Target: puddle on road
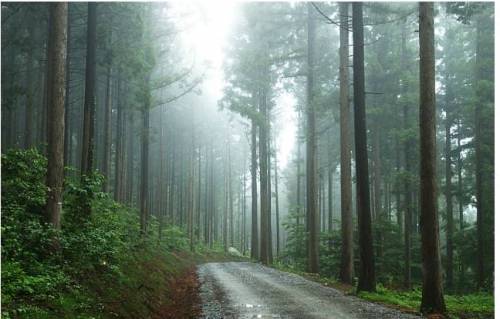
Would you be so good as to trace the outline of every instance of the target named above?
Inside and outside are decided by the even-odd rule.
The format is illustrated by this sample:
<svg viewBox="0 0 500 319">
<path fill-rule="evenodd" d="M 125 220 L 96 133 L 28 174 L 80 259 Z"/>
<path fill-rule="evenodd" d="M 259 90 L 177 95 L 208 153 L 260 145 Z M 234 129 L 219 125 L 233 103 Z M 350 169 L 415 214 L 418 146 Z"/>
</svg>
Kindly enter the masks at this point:
<svg viewBox="0 0 500 319">
<path fill-rule="evenodd" d="M 264 319 L 273 318 L 287 318 L 280 315 L 281 314 L 272 313 L 268 313 L 269 310 L 266 311 L 265 307 L 263 305 L 257 304 L 252 304 L 246 303 L 244 304 L 240 304 L 236 305 L 236 308 L 243 308 L 239 315 L 239 318 L 256 318 L 260 319 L 260 318 Z"/>
</svg>

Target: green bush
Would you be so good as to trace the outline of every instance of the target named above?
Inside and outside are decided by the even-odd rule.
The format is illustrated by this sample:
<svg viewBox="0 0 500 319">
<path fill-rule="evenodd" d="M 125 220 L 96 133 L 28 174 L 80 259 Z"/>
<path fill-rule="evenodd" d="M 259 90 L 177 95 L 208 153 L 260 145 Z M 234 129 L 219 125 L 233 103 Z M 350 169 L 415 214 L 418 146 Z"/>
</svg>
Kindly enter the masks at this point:
<svg viewBox="0 0 500 319">
<path fill-rule="evenodd" d="M 103 176 L 94 172 L 80 181 L 79 177 L 66 178 L 60 231 L 45 222 L 44 208 L 47 192 L 45 184 L 47 160 L 35 150 L 11 150 L 2 156 L 2 314 L 2 318 L 103 318 L 104 299 L 120 298 L 121 290 L 136 289 L 147 274 L 141 269 L 130 271 L 130 264 L 140 268 L 145 255 L 151 260 L 164 260 L 157 256 L 172 250 L 187 250 L 190 242 L 184 231 L 178 227 L 164 225 L 162 242 L 158 242 L 157 223 L 153 216 L 147 236 L 141 236 L 137 210 L 122 205 L 112 200 L 108 194 L 101 191 Z M 85 215 L 84 205 L 90 205 L 91 215 Z M 68 174 L 75 177 L 79 174 Z"/>
</svg>

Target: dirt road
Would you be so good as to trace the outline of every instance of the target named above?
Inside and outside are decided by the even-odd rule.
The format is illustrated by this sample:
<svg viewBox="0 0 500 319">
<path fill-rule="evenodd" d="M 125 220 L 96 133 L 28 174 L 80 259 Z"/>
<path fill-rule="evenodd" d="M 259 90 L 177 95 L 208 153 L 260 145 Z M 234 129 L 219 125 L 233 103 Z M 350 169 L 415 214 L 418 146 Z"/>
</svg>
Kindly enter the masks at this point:
<svg viewBox="0 0 500 319">
<path fill-rule="evenodd" d="M 231 262 L 227 263 L 210 263 L 199 266 L 198 275 L 201 282 L 202 318 L 328 318 L 345 319 L 349 318 L 384 319 L 402 318 L 407 319 L 418 317 L 400 312 L 350 296 L 347 296 L 342 292 L 305 279 L 299 276 L 283 272 L 254 263 L 240 262 Z"/>
</svg>

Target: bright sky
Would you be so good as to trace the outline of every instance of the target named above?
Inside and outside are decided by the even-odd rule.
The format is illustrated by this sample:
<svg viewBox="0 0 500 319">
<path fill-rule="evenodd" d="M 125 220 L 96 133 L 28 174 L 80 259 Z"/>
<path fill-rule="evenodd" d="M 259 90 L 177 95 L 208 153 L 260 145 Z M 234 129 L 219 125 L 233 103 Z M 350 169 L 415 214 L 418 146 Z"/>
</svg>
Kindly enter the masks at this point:
<svg viewBox="0 0 500 319">
<path fill-rule="evenodd" d="M 224 48 L 232 26 L 236 21 L 240 2 L 232 0 L 215 0 L 209 1 L 195 0 L 184 2 L 180 1 L 172 3 L 173 9 L 181 14 L 190 14 L 188 20 L 192 21 L 181 34 L 182 42 L 191 49 L 198 63 L 209 62 L 210 67 L 203 85 L 203 92 L 208 94 L 216 100 L 222 97 L 224 82 L 223 62 L 225 58 Z M 280 170 L 284 169 L 291 158 L 295 140 L 296 130 L 296 116 L 294 110 L 294 99 L 292 95 L 285 94 L 277 98 L 277 110 L 278 116 L 275 121 L 278 132 L 276 141 L 278 145 L 278 165 Z"/>
</svg>

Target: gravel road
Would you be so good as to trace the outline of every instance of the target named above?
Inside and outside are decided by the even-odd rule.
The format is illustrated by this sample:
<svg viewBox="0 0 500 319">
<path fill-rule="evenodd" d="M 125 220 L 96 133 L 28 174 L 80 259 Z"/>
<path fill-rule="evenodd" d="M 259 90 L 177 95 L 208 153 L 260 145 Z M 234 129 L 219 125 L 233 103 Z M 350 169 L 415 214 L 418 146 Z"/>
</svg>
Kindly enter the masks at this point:
<svg viewBox="0 0 500 319">
<path fill-rule="evenodd" d="M 240 262 L 230 262 L 226 263 L 209 263 L 199 266 L 198 274 L 201 285 L 200 292 L 202 303 L 202 318 L 328 318 L 345 319 L 349 318 L 384 319 L 402 318 L 407 319 L 419 317 L 407 314 L 353 297 L 347 296 L 342 292 L 305 279 L 296 275 L 280 271 L 254 263 Z"/>
</svg>

